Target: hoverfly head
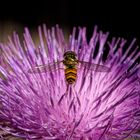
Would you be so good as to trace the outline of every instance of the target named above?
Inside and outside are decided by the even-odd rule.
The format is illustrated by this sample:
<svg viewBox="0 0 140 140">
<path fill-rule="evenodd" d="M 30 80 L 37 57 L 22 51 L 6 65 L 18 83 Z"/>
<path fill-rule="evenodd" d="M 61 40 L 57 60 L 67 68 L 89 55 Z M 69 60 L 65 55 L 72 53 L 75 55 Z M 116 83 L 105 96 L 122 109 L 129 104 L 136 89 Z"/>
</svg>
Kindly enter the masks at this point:
<svg viewBox="0 0 140 140">
<path fill-rule="evenodd" d="M 64 58 L 68 60 L 73 60 L 73 61 L 77 59 L 76 57 L 77 57 L 76 53 L 73 51 L 68 51 L 64 53 Z"/>
<path fill-rule="evenodd" d="M 76 65 L 77 61 L 77 56 L 75 52 L 73 51 L 68 51 L 64 53 L 64 61 L 65 65 L 68 65 L 66 66 L 71 65 Z"/>
</svg>

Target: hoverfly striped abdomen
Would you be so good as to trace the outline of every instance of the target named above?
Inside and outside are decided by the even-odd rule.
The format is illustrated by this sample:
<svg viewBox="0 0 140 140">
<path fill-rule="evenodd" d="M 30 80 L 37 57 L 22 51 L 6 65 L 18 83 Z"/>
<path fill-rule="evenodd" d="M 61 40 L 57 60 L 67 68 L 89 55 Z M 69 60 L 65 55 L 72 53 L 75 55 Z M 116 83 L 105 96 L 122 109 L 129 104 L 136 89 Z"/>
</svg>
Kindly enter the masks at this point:
<svg viewBox="0 0 140 140">
<path fill-rule="evenodd" d="M 77 78 L 77 69 L 75 68 L 67 68 L 66 67 L 65 72 L 66 82 L 67 80 L 68 84 L 71 84 L 75 83 L 75 82 Z"/>
</svg>

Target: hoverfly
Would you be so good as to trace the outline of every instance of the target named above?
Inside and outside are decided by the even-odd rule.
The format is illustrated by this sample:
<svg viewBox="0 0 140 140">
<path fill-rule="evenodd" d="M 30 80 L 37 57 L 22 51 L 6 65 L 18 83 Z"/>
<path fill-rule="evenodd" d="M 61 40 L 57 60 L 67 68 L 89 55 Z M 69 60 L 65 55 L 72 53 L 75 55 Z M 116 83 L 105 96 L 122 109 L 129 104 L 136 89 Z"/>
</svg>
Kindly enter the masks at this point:
<svg viewBox="0 0 140 140">
<path fill-rule="evenodd" d="M 109 72 L 110 70 L 111 69 L 107 67 L 102 65 L 92 63 L 81 61 L 78 60 L 77 57 L 76 53 L 73 51 L 69 51 L 65 52 L 63 56 L 65 58 L 61 61 L 57 61 L 59 62 L 52 63 L 48 65 L 40 65 L 32 68 L 28 70 L 29 73 L 46 72 L 50 70 L 54 70 L 56 69 L 56 65 L 62 63 L 63 63 L 64 67 L 65 74 L 65 78 L 68 84 L 70 84 L 70 85 L 75 83 L 77 78 L 77 71 L 79 64 L 81 69 L 81 67 L 83 67 L 93 71 L 100 72 Z"/>
</svg>

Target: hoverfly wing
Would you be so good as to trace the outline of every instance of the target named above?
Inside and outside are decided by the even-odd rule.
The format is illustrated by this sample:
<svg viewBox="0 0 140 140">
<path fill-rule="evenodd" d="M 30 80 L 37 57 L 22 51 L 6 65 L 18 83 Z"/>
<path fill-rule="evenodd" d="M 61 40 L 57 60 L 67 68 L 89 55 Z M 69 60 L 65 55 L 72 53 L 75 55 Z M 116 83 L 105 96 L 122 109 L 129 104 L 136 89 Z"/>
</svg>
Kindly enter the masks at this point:
<svg viewBox="0 0 140 140">
<path fill-rule="evenodd" d="M 110 68 L 103 65 L 91 63 L 89 62 L 79 61 L 80 67 L 79 65 L 80 70 L 82 68 L 84 68 L 88 70 L 99 72 L 110 72 Z"/>
<path fill-rule="evenodd" d="M 39 65 L 35 66 L 28 70 L 29 73 L 39 73 L 50 72 L 60 69 L 64 68 L 61 66 L 61 62 L 63 61 L 59 61 L 57 62 L 51 63 L 44 65 Z"/>
</svg>

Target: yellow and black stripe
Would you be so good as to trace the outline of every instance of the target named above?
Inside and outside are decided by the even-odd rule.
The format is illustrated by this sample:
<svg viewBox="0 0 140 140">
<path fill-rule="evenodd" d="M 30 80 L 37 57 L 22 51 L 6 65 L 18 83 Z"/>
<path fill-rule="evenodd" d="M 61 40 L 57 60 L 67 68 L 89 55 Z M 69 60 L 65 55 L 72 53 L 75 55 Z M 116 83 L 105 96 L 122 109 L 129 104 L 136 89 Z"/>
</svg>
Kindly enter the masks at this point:
<svg viewBox="0 0 140 140">
<path fill-rule="evenodd" d="M 76 81 L 77 77 L 77 69 L 75 68 L 67 68 L 65 69 L 65 73 L 66 81 L 69 83 L 67 84 L 72 84 Z"/>
</svg>

